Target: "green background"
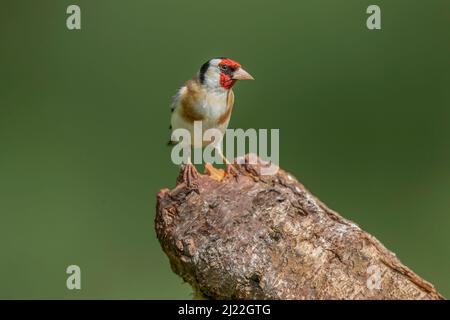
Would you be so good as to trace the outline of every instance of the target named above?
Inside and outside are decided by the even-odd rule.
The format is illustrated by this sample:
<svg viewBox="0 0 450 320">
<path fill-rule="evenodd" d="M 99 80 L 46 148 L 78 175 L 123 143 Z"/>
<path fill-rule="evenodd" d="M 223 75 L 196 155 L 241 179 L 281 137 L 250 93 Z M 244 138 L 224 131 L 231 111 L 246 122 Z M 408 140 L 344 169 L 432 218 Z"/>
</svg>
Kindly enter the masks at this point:
<svg viewBox="0 0 450 320">
<path fill-rule="evenodd" d="M 257 80 L 235 85 L 236 102 L 230 128 L 280 128 L 280 165 L 292 173 L 327 204 L 374 235 L 417 273 L 436 285 L 443 294 L 450 298 L 450 82 L 449 1 L 367 1 L 363 0 L 247 1 L 139 1 L 83 0 L 65 1 L 3 0 L 0 12 L 0 298 L 135 298 L 139 299 L 190 298 L 190 287 L 171 271 L 154 233 L 155 195 L 160 188 L 173 186 L 179 169 L 170 162 L 170 149 L 165 146 L 168 136 L 169 102 L 176 89 L 196 72 L 203 62 L 214 56 L 228 56 L 240 62 Z M 82 9 L 82 31 L 69 31 L 66 27 L 66 7 L 77 3 Z M 366 28 L 366 7 L 377 3 L 382 9 L 382 30 L 372 32 Z M 65 268 L 71 264 L 80 265 L 82 272 L 82 290 L 67 291 Z"/>
</svg>

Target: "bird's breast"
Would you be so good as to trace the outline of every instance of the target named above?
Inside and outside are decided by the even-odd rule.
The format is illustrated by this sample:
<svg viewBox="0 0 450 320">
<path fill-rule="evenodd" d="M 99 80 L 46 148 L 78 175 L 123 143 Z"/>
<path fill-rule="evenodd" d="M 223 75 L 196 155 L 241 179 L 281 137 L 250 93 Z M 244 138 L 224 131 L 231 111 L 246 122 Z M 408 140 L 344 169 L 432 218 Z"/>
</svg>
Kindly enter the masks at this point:
<svg viewBox="0 0 450 320">
<path fill-rule="evenodd" d="M 223 134 L 227 128 L 231 114 L 232 104 L 228 103 L 227 93 L 223 94 L 214 92 L 215 93 L 207 93 L 198 96 L 182 95 L 173 112 L 171 121 L 172 129 L 183 128 L 188 129 L 193 135 L 194 121 L 201 121 L 202 125 L 202 131 L 214 128 L 220 130 Z"/>
<path fill-rule="evenodd" d="M 218 94 L 211 94 L 206 96 L 201 106 L 200 112 L 204 115 L 202 125 L 205 130 L 211 128 L 217 128 L 222 125 L 225 121 L 224 117 L 227 113 L 227 94 L 216 95 Z M 228 120 L 229 116 L 225 119 Z"/>
</svg>

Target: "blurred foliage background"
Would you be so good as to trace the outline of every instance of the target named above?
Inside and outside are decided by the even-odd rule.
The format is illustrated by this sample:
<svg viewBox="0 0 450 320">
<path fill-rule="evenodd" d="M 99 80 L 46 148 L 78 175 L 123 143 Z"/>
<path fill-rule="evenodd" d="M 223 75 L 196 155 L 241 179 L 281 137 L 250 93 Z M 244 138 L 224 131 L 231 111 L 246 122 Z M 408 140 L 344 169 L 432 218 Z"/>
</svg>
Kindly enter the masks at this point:
<svg viewBox="0 0 450 320">
<path fill-rule="evenodd" d="M 0 298 L 85 298 L 166 299 L 190 298 L 190 287 L 172 273 L 156 238 L 153 226 L 156 192 L 162 187 L 173 187 L 179 169 L 170 162 L 170 150 L 167 146 L 170 98 L 178 87 L 195 73 L 203 62 L 214 56 L 228 56 L 241 62 L 257 81 L 237 84 L 235 109 L 230 126 L 234 128 L 280 128 L 281 166 L 292 173 L 327 204 L 374 235 L 416 272 L 434 284 L 445 296 L 450 297 L 450 120 L 449 1 L 368 1 L 364 0 L 244 1 L 168 1 L 2 0 L 0 19 Z M 82 272 L 82 291 L 67 291 L 65 268 L 71 264 L 80 265 Z M 66 27 L 66 9 L 69 4 L 79 4 L 82 12 L 82 31 L 69 31 Z M 366 7 L 377 3 L 382 9 L 382 31 L 369 31 L 366 27 Z"/>
</svg>

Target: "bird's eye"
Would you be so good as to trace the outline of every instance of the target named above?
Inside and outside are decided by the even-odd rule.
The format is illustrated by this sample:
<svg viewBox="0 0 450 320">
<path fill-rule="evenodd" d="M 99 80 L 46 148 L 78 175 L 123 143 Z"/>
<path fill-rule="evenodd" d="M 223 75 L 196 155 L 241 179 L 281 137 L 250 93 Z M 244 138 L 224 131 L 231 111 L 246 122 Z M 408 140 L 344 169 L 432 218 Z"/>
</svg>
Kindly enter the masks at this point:
<svg viewBox="0 0 450 320">
<path fill-rule="evenodd" d="M 220 65 L 220 70 L 225 72 L 229 71 L 229 66 L 225 65 Z"/>
</svg>

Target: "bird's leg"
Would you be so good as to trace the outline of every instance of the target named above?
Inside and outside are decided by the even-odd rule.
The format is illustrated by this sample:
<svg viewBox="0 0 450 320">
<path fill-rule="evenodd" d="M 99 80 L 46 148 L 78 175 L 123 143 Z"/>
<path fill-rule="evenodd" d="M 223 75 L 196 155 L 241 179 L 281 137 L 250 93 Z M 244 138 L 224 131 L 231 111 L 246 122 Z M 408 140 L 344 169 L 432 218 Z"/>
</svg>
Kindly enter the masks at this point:
<svg viewBox="0 0 450 320">
<path fill-rule="evenodd" d="M 196 185 L 194 181 L 198 178 L 198 172 L 194 165 L 192 164 L 190 156 L 189 156 L 185 165 L 183 165 L 183 182 L 185 182 L 187 187 L 195 187 Z"/>
<path fill-rule="evenodd" d="M 237 180 L 239 176 L 239 172 L 238 171 L 233 165 L 225 156 L 222 151 L 220 147 L 217 147 L 216 149 L 219 154 L 224 161 L 226 165 L 226 171 L 225 169 L 226 175 L 233 175 Z"/>
</svg>

